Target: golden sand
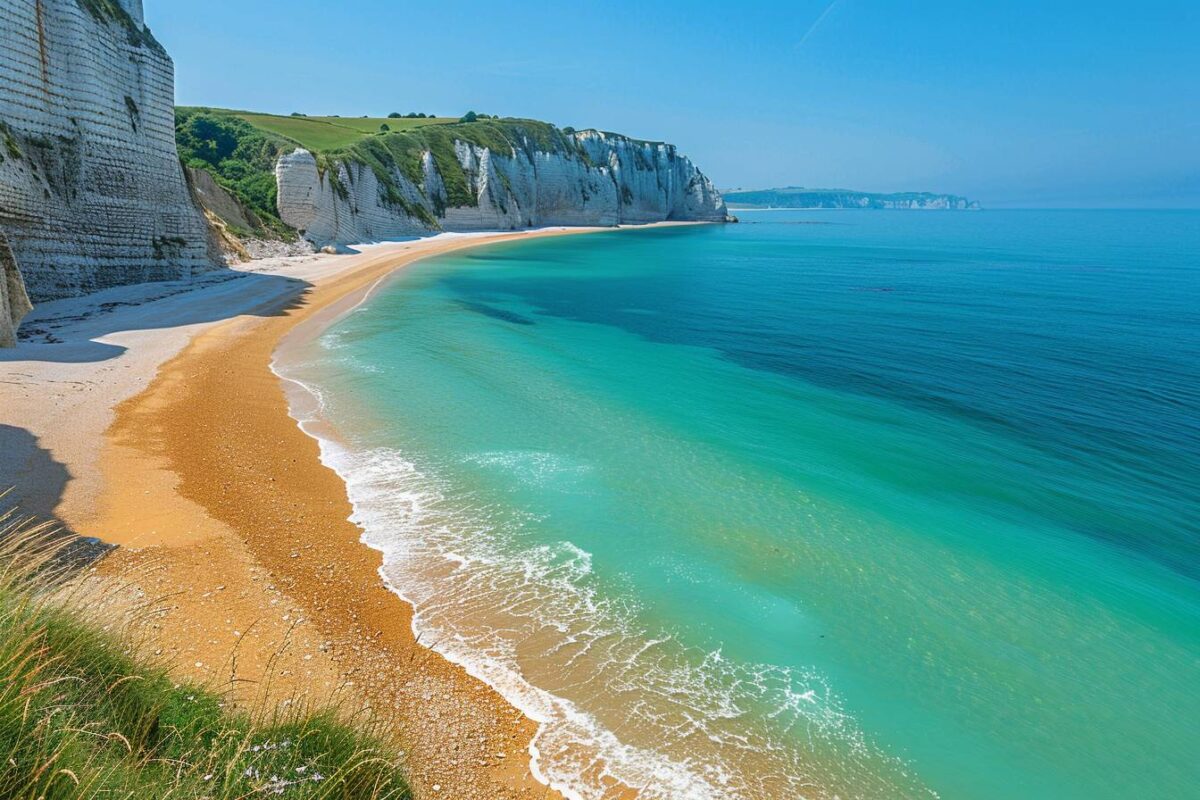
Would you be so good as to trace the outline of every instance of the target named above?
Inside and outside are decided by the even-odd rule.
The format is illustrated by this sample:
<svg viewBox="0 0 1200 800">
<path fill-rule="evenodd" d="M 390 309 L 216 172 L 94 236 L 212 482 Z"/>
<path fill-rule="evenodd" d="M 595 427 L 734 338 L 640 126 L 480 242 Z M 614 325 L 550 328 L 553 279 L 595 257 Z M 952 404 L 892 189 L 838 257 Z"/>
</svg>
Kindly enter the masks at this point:
<svg viewBox="0 0 1200 800">
<path fill-rule="evenodd" d="M 407 254 L 356 257 L 363 263 L 333 279 L 258 309 L 259 316 L 240 316 L 205 330 L 161 369 L 147 390 L 120 405 L 100 462 L 104 483 L 95 516 L 80 531 L 123 546 L 98 567 L 101 574 L 119 578 L 154 603 L 155 612 L 146 616 L 146 640 L 184 676 L 228 689 L 241 704 L 324 701 L 333 695 L 341 704 L 364 704 L 393 727 L 418 797 L 483 798 L 559 798 L 531 776 L 527 751 L 536 727 L 488 687 L 413 639 L 410 608 L 381 584 L 379 554 L 360 544 L 342 480 L 319 462 L 318 444 L 302 432 L 290 415 L 280 380 L 270 370 L 272 355 L 284 336 L 298 324 L 361 295 L 388 273 L 419 258 L 519 236 L 500 235 L 447 241 Z"/>
</svg>

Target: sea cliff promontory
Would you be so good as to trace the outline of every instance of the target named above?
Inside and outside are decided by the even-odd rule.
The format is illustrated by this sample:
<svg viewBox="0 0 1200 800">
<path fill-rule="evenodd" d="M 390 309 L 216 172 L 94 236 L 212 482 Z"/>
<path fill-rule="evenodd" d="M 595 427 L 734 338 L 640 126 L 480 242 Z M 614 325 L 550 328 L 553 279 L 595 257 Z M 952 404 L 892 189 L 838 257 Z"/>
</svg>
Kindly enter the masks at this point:
<svg viewBox="0 0 1200 800">
<path fill-rule="evenodd" d="M 492 117 L 404 119 L 282 117 L 224 110 L 182 108 L 177 115 L 180 149 L 188 166 L 207 173 L 266 223 L 258 232 L 293 231 L 318 248 L 446 231 L 510 230 L 542 226 L 608 226 L 666 221 L 724 221 L 728 212 L 714 184 L 672 145 L 594 130 L 578 131 L 532 120 Z M 210 207 L 237 232 L 246 226 Z M 263 176 L 270 169 L 274 186 Z"/>
</svg>

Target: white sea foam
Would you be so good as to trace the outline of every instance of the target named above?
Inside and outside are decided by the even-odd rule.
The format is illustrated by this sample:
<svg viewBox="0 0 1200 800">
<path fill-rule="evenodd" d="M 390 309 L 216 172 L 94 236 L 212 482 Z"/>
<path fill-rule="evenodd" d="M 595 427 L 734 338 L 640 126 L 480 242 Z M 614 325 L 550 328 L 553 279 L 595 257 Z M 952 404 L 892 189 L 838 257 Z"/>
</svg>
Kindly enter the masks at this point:
<svg viewBox="0 0 1200 800">
<path fill-rule="evenodd" d="M 470 455 L 465 460 L 469 463 L 503 472 L 528 485 L 543 486 L 553 483 L 563 487 L 569 486 L 575 479 L 581 478 L 591 471 L 591 466 L 583 463 L 573 463 L 560 454 L 538 451 L 491 451 Z"/>
<path fill-rule="evenodd" d="M 287 375 L 317 401 L 312 414 L 302 411 L 313 404 L 292 402 L 301 427 L 319 441 L 323 461 L 345 479 L 363 542 L 384 554 L 381 576 L 390 588 L 414 607 L 413 628 L 421 640 L 495 689 L 539 726 L 529 750 L 534 776 L 573 800 L 600 800 L 615 782 L 636 788 L 646 800 L 826 797 L 810 758 L 795 742 L 837 742 L 822 753 L 839 753 L 839 776 L 856 775 L 855 785 L 872 785 L 865 762 L 878 759 L 820 676 L 772 666 L 734 663 L 719 650 L 705 653 L 684 647 L 669 634 L 644 630 L 637 622 L 637 606 L 628 598 L 599 592 L 589 553 L 569 542 L 531 545 L 521 539 L 522 519 L 453 490 L 391 448 L 353 450 L 320 432 L 325 399 L 316 385 Z M 512 468 L 532 481 L 587 468 L 529 452 L 478 455 L 477 464 Z"/>
</svg>

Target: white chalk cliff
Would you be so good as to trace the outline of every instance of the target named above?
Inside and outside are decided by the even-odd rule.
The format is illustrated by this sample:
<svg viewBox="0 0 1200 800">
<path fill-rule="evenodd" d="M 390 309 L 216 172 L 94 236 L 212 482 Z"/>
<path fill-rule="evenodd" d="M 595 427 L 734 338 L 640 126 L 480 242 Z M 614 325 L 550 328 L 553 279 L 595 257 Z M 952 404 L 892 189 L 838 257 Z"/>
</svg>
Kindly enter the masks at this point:
<svg viewBox="0 0 1200 800">
<path fill-rule="evenodd" d="M 141 0 L 0 0 L 0 234 L 8 244 L 1 256 L 9 303 L 27 293 L 34 302 L 76 295 L 120 284 L 181 277 L 216 266 L 209 252 L 207 224 L 192 201 L 176 149 L 174 133 L 174 71 L 171 59 L 144 27 Z M 0 339 L 11 338 L 15 307 L 0 314 Z"/>
<path fill-rule="evenodd" d="M 432 230 L 460 231 L 504 230 L 538 226 L 608 226 L 675 220 L 725 221 L 726 205 L 712 183 L 672 145 L 644 142 L 595 130 L 564 133 L 573 146 L 542 149 L 530 141 L 499 152 L 464 141 L 455 141 L 455 153 L 473 203 L 451 205 L 444 180 L 431 153 L 424 153 L 421 182 L 414 182 L 398 168 L 390 167 L 389 186 L 383 186 L 373 169 L 352 160 L 334 160 L 335 177 L 322 173 L 313 154 L 300 148 L 277 162 L 278 204 L 281 219 L 317 246 L 342 245 L 428 233 Z"/>
</svg>

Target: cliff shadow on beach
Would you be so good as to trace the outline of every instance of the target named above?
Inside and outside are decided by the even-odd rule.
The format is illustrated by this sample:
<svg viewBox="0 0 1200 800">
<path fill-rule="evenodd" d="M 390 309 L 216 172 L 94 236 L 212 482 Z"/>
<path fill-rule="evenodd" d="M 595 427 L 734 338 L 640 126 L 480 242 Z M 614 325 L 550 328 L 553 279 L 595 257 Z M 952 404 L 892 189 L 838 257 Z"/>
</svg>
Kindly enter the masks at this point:
<svg viewBox="0 0 1200 800">
<path fill-rule="evenodd" d="M 36 306 L 19 327 L 16 348 L 0 349 L 0 362 L 90 363 L 116 358 L 126 351 L 126 346 L 102 340 L 110 336 L 127 332 L 169 329 L 221 321 L 244 315 L 264 317 L 283 315 L 302 304 L 304 296 L 312 284 L 305 280 L 281 275 L 225 269 L 184 280 L 127 285 L 79 297 L 50 301 Z"/>
<path fill-rule="evenodd" d="M 71 476 L 65 465 L 55 460 L 48 450 L 40 446 L 38 438 L 26 429 L 0 422 L 0 493 L 4 493 L 0 503 L 6 509 L 17 508 L 22 516 L 29 516 L 51 520 Z"/>
<path fill-rule="evenodd" d="M 50 526 L 46 533 L 63 544 L 54 561 L 62 566 L 71 565 L 71 570 L 88 565 L 111 550 L 112 546 L 92 538 L 79 536 L 58 518 L 55 512 L 72 476 L 65 465 L 57 461 L 32 433 L 23 428 L 0 423 L 0 524 L 0 531 L 18 532 Z"/>
</svg>

